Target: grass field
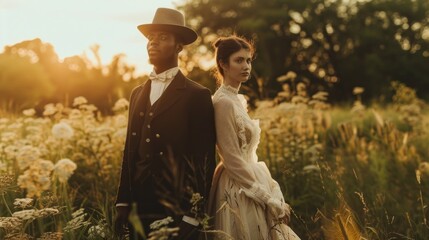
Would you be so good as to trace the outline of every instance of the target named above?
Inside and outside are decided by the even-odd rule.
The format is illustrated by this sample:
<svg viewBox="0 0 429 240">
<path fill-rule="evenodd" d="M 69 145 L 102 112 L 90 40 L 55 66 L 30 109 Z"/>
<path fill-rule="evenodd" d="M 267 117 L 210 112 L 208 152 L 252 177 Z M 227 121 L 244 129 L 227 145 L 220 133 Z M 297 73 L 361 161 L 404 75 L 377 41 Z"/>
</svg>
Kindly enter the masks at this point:
<svg viewBox="0 0 429 240">
<path fill-rule="evenodd" d="M 292 228 L 304 239 L 425 239 L 429 234 L 427 203 L 429 199 L 429 116 L 426 103 L 416 98 L 414 91 L 397 83 L 394 87 L 396 93 L 391 104 L 364 106 L 360 101 L 361 89 L 355 92 L 357 101 L 351 106 L 332 106 L 326 103 L 326 94 L 320 93 L 310 97 L 299 91 L 291 97 L 283 91 L 275 100 L 258 102 L 257 107 L 249 112 L 252 117 L 260 119 L 262 136 L 258 151 L 259 160 L 267 162 L 273 176 L 281 186 L 286 200 L 293 207 Z M 20 116 L 3 114 L 0 118 L 0 239 L 114 239 L 112 220 L 115 213 L 114 204 L 127 123 L 128 102 L 122 98 L 113 107 L 115 114 L 111 116 L 101 116 L 95 107 L 82 98 L 76 98 L 72 107 L 65 107 L 60 104 L 51 104 L 46 106 L 42 116 L 36 117 L 33 109 L 26 110 Z"/>
</svg>

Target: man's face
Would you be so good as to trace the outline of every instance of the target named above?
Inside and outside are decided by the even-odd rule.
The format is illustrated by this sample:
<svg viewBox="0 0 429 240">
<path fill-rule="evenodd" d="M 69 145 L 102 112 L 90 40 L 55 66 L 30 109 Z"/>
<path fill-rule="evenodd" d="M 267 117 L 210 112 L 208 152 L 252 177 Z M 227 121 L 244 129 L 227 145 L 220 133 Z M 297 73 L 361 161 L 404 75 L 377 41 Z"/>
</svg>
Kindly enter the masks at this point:
<svg viewBox="0 0 429 240">
<path fill-rule="evenodd" d="M 148 40 L 147 49 L 149 57 L 149 62 L 154 65 L 158 65 L 167 63 L 173 61 L 177 61 L 177 56 L 181 49 L 181 45 L 176 41 L 174 34 L 168 32 L 160 31 L 154 31 L 147 35 Z"/>
</svg>

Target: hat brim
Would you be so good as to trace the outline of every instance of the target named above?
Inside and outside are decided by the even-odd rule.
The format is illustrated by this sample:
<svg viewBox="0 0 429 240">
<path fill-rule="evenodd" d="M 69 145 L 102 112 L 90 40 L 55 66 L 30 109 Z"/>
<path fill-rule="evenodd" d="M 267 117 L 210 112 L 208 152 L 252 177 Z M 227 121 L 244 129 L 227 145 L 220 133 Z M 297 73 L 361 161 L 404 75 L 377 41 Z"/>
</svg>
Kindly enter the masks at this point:
<svg viewBox="0 0 429 240">
<path fill-rule="evenodd" d="M 142 24 L 137 27 L 138 29 L 143 35 L 147 37 L 148 34 L 153 31 L 162 31 L 171 32 L 178 35 L 181 39 L 183 44 L 186 45 L 193 43 L 197 38 L 197 33 L 193 30 L 187 27 L 177 25 L 163 24 Z"/>
</svg>

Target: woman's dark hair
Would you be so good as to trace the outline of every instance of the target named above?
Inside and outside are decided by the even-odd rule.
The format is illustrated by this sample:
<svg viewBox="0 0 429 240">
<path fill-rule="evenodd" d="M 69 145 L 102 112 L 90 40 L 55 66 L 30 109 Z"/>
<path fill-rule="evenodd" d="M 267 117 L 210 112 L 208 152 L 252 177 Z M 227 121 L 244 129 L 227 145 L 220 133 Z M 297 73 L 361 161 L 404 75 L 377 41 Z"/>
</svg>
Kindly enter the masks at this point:
<svg viewBox="0 0 429 240">
<path fill-rule="evenodd" d="M 223 76 L 224 78 L 224 73 L 220 63 L 229 64 L 229 59 L 231 55 L 241 50 L 241 49 L 245 49 L 250 51 L 252 57 L 253 57 L 255 49 L 254 50 L 253 42 L 249 41 L 245 38 L 234 35 L 227 37 L 220 37 L 212 44 L 215 49 L 216 66 L 215 75 L 218 81 L 218 83 L 222 82 Z"/>
</svg>

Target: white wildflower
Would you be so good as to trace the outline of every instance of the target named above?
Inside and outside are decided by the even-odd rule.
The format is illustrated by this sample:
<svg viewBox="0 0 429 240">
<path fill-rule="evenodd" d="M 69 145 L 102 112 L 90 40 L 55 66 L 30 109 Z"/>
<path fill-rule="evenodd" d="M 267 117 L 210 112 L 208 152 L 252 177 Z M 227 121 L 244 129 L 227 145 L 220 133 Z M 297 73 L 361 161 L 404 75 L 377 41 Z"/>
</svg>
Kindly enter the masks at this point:
<svg viewBox="0 0 429 240">
<path fill-rule="evenodd" d="M 114 126 L 117 128 L 126 127 L 128 123 L 128 121 L 127 117 L 123 114 L 119 114 L 114 117 Z"/>
<path fill-rule="evenodd" d="M 11 231 L 21 229 L 23 221 L 19 218 L 15 217 L 0 217 L 0 228 L 2 228 L 6 230 L 7 231 Z"/>
<path fill-rule="evenodd" d="M 353 106 L 351 110 L 351 112 L 356 113 L 361 113 L 365 110 L 365 106 L 359 101 L 355 101 Z"/>
<path fill-rule="evenodd" d="M 297 74 L 295 72 L 291 71 L 288 72 L 284 75 L 278 77 L 277 80 L 279 82 L 284 82 L 288 80 L 294 80 L 297 76 Z"/>
<path fill-rule="evenodd" d="M 7 170 L 7 166 L 6 163 L 5 163 L 1 161 L 0 162 L 0 173 L 2 171 L 6 171 Z"/>
<path fill-rule="evenodd" d="M 261 101 L 257 101 L 256 104 L 257 108 L 260 109 L 270 108 L 273 107 L 274 103 L 273 101 L 265 100 Z"/>
<path fill-rule="evenodd" d="M 327 92 L 323 91 L 320 91 L 318 92 L 312 96 L 313 99 L 322 101 L 326 101 L 329 94 Z"/>
<path fill-rule="evenodd" d="M 163 219 L 155 221 L 151 224 L 150 225 L 150 229 L 153 230 L 149 233 L 148 238 L 149 236 L 148 240 L 166 240 L 173 236 L 178 236 L 179 231 L 178 227 L 173 228 L 169 228 L 168 225 L 174 221 L 171 217 L 168 217 Z"/>
<path fill-rule="evenodd" d="M 82 208 L 72 213 L 72 219 L 69 221 L 67 223 L 63 230 L 66 232 L 69 232 L 86 226 L 90 225 L 90 222 L 86 221 L 85 220 L 86 215 L 83 208 Z"/>
<path fill-rule="evenodd" d="M 362 94 L 364 92 L 364 88 L 360 87 L 355 87 L 353 90 L 353 94 L 356 95 Z"/>
<path fill-rule="evenodd" d="M 24 209 L 30 207 L 31 207 L 32 203 L 33 203 L 33 199 L 31 198 L 17 198 L 15 199 L 13 205 L 14 203 L 15 208 L 20 208 Z"/>
<path fill-rule="evenodd" d="M 129 102 L 125 98 L 122 98 L 118 99 L 115 103 L 113 108 L 111 109 L 116 112 L 119 111 L 123 111 L 127 110 L 129 106 Z"/>
<path fill-rule="evenodd" d="M 34 108 L 29 109 L 23 110 L 23 114 L 28 117 L 30 117 L 34 116 L 36 112 Z"/>
<path fill-rule="evenodd" d="M 203 198 L 200 193 L 193 193 L 191 198 L 190 203 L 194 205 L 201 201 L 202 199 L 203 201 Z"/>
<path fill-rule="evenodd" d="M 77 166 L 72 160 L 68 159 L 61 159 L 55 164 L 54 169 L 54 175 L 57 176 L 60 182 L 63 183 L 67 182 L 67 181 L 73 173 L 75 169 L 76 171 Z"/>
<path fill-rule="evenodd" d="M 0 124 L 6 124 L 10 121 L 9 120 L 8 118 L 0 118 Z"/>
<path fill-rule="evenodd" d="M 48 160 L 38 160 L 36 164 L 37 168 L 40 170 L 43 175 L 49 175 L 54 168 L 54 166 L 52 162 Z"/>
<path fill-rule="evenodd" d="M 53 105 L 55 104 L 49 103 L 51 104 L 48 104 L 44 106 L 44 110 L 43 115 L 46 116 L 50 116 L 56 113 L 57 112 L 57 108 Z"/>
<path fill-rule="evenodd" d="M 12 232 L 14 233 L 9 233 L 5 236 L 5 240 L 32 240 L 33 238 L 33 237 L 25 233 Z"/>
<path fill-rule="evenodd" d="M 85 104 L 89 103 L 88 102 L 86 98 L 82 96 L 78 96 L 80 97 L 76 97 L 73 102 L 73 106 L 79 106 Z"/>
<path fill-rule="evenodd" d="M 16 156 L 18 167 L 22 170 L 26 169 L 28 167 L 35 162 L 39 158 L 41 154 L 38 148 L 36 148 L 32 146 L 23 146 L 18 152 Z"/>
<path fill-rule="evenodd" d="M 266 132 L 270 135 L 280 135 L 282 132 L 283 131 L 279 128 L 273 128 L 271 129 L 270 129 Z"/>
<path fill-rule="evenodd" d="M 150 229 L 155 229 L 153 230 L 160 229 L 162 227 L 166 226 L 174 221 L 172 218 L 173 217 L 168 216 L 170 217 L 166 217 L 166 218 L 155 221 L 154 222 L 150 224 Z"/>
<path fill-rule="evenodd" d="M 14 130 L 19 130 L 23 127 L 22 120 L 23 119 L 17 119 L 15 122 L 7 126 L 9 127 L 6 127 L 10 130 L 16 131 Z"/>
<path fill-rule="evenodd" d="M 16 133 L 12 132 L 5 132 L 1 134 L 1 138 L 0 140 L 3 142 L 7 142 L 15 140 L 17 137 Z"/>
<path fill-rule="evenodd" d="M 30 166 L 23 174 L 18 177 L 18 186 L 22 188 L 27 190 L 27 197 L 31 197 L 35 196 L 40 197 L 42 192 L 49 189 L 51 184 L 50 177 L 51 171 L 53 170 L 54 166 L 52 162 L 47 160 L 43 160 L 39 159 L 32 164 Z"/>
<path fill-rule="evenodd" d="M 97 107 L 95 105 L 91 104 L 84 104 L 86 105 L 81 105 L 80 108 L 81 110 L 92 114 L 92 112 L 97 111 Z"/>
<path fill-rule="evenodd" d="M 125 128 L 121 128 L 117 130 L 113 135 L 113 139 L 119 139 L 121 141 L 125 140 L 127 132 L 127 129 Z"/>
<path fill-rule="evenodd" d="M 162 228 L 149 233 L 149 237 L 148 240 L 167 240 L 172 238 L 170 237 L 174 237 L 178 236 L 179 231 L 179 227 L 171 228 L 164 227 Z"/>
<path fill-rule="evenodd" d="M 95 226 L 91 226 L 88 230 L 88 234 L 90 239 L 98 239 L 100 238 L 105 239 L 107 236 L 106 232 L 107 232 L 103 225 L 96 225 Z"/>
<path fill-rule="evenodd" d="M 35 209 L 29 209 L 27 210 L 23 210 L 15 212 L 12 215 L 12 217 L 15 217 L 25 221 L 25 220 L 29 220 L 37 218 L 36 217 L 37 210 Z"/>
<path fill-rule="evenodd" d="M 64 234 L 60 232 L 46 232 L 42 234 L 40 238 L 36 239 L 39 240 L 62 240 Z"/>
<path fill-rule="evenodd" d="M 42 135 L 43 131 L 43 129 L 39 126 L 28 126 L 24 129 L 30 134 L 33 134 Z"/>
<path fill-rule="evenodd" d="M 38 210 L 35 214 L 36 217 L 43 217 L 55 215 L 59 213 L 59 210 L 55 208 L 46 208 Z"/>
<path fill-rule="evenodd" d="M 306 84 L 302 82 L 300 82 L 296 85 L 296 89 L 298 93 L 301 92 L 305 92 L 307 88 Z"/>
<path fill-rule="evenodd" d="M 307 103 L 309 99 L 303 96 L 297 95 L 293 97 L 292 96 L 291 102 L 295 104 L 306 103 Z"/>
<path fill-rule="evenodd" d="M 82 114 L 80 110 L 78 109 L 72 109 L 69 114 L 69 119 L 73 120 L 80 119 L 82 116 Z"/>
<path fill-rule="evenodd" d="M 58 139 L 64 139 L 66 140 L 72 138 L 74 134 L 74 130 L 73 129 L 68 123 L 64 122 L 59 122 L 61 123 L 58 123 L 53 126 L 51 131 L 54 137 Z"/>
</svg>

